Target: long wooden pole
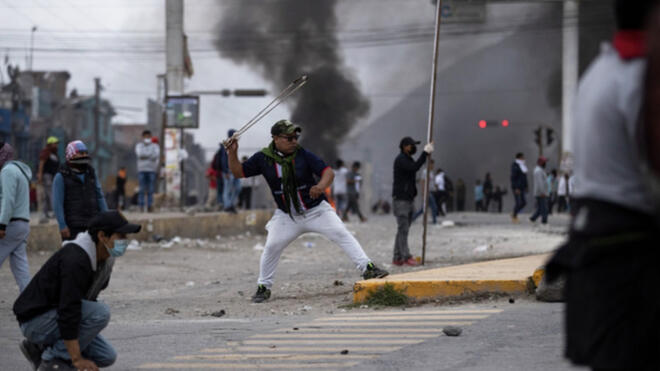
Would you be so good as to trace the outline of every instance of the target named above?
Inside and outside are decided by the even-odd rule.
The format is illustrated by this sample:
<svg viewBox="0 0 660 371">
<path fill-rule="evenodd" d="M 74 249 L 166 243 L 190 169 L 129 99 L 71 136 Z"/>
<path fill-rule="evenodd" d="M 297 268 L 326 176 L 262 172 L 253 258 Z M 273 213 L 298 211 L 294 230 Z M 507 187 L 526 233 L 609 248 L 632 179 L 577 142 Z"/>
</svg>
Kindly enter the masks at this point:
<svg viewBox="0 0 660 371">
<path fill-rule="evenodd" d="M 427 139 L 429 143 L 433 141 L 433 127 L 435 111 L 436 82 L 437 78 L 437 62 L 439 50 L 439 42 L 441 22 L 442 4 L 442 0 L 437 0 L 436 9 L 434 47 L 431 78 L 430 91 L 430 96 L 429 113 Z M 431 177 L 431 163 L 430 156 L 427 160 L 426 169 L 426 179 L 424 184 L 423 199 L 424 214 L 423 219 L 423 230 L 422 257 L 421 264 L 425 264 L 427 232 L 428 212 L 429 184 Z"/>
</svg>

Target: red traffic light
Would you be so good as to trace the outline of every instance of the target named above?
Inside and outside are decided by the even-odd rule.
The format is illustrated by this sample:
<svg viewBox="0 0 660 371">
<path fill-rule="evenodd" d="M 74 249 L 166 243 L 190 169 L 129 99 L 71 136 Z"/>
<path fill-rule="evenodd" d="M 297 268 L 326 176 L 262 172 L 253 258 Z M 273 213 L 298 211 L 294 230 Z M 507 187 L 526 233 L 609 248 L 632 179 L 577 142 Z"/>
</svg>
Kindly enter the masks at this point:
<svg viewBox="0 0 660 371">
<path fill-rule="evenodd" d="M 480 120 L 478 124 L 481 129 L 482 127 L 482 129 L 487 127 L 487 123 L 486 120 Z"/>
<path fill-rule="evenodd" d="M 503 120 L 501 123 L 502 126 L 504 127 L 508 127 L 509 125 L 509 121 L 507 120 Z"/>
</svg>

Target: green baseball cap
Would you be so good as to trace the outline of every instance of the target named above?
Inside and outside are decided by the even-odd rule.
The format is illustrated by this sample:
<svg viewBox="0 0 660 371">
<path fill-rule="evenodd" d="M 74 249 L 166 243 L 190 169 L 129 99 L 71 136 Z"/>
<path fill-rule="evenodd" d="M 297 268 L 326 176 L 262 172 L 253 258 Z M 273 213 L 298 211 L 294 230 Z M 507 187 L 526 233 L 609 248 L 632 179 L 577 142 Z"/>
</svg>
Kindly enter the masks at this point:
<svg viewBox="0 0 660 371">
<path fill-rule="evenodd" d="M 51 136 L 47 138 L 47 144 L 50 144 L 59 143 L 59 139 L 57 137 Z"/>
<path fill-rule="evenodd" d="M 271 134 L 275 136 L 278 135 L 287 135 L 295 133 L 293 132 L 301 133 L 302 129 L 288 120 L 280 120 L 274 124 L 271 129 Z"/>
</svg>

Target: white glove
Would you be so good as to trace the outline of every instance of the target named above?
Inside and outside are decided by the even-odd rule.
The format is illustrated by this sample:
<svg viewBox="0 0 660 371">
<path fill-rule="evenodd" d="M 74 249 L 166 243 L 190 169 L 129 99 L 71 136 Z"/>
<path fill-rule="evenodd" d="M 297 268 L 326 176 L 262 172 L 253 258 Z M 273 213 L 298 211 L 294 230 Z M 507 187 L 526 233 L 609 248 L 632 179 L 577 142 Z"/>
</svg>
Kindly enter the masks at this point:
<svg viewBox="0 0 660 371">
<path fill-rule="evenodd" d="M 430 154 L 434 151 L 434 147 L 432 142 L 428 143 L 424 146 L 424 152 L 428 153 L 426 154 Z"/>
</svg>

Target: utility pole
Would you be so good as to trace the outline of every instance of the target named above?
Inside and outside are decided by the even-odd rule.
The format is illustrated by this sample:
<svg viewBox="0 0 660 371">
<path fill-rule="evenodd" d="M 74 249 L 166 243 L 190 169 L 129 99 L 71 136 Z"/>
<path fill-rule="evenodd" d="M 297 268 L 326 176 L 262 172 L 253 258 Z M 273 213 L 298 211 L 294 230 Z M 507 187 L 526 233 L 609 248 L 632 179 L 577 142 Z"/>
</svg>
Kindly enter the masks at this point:
<svg viewBox="0 0 660 371">
<path fill-rule="evenodd" d="M 96 168 L 99 169 L 98 159 L 97 155 L 100 142 L 100 137 L 99 133 L 100 129 L 100 95 L 101 87 L 100 78 L 96 77 L 98 78 L 94 78 L 95 86 L 94 116 L 94 143 L 92 157 L 96 163 Z"/>
<path fill-rule="evenodd" d="M 30 45 L 29 67 L 29 70 L 32 71 L 33 69 L 33 61 L 34 41 L 34 33 L 36 32 L 37 28 L 37 26 L 33 26 L 31 30 Z"/>
<path fill-rule="evenodd" d="M 183 0 L 166 0 L 166 72 L 167 90 L 165 94 L 182 95 L 184 91 L 183 83 L 184 71 L 184 49 L 183 18 L 184 6 Z M 185 186 L 184 182 L 185 178 L 183 156 L 179 156 L 181 157 L 179 165 L 180 185 L 179 204 L 182 209 L 185 204 Z M 180 142 L 179 153 L 184 150 L 184 130 L 180 128 Z M 168 129 L 172 131 L 177 129 Z"/>
<path fill-rule="evenodd" d="M 564 0 L 563 6 L 562 65 L 562 139 L 561 143 L 562 163 L 563 167 L 570 166 L 569 164 L 573 149 L 573 142 L 571 137 L 573 122 L 571 107 L 577 89 L 578 77 L 579 47 L 579 5 L 577 0 Z M 562 169 L 565 171 L 571 169 Z"/>
</svg>

